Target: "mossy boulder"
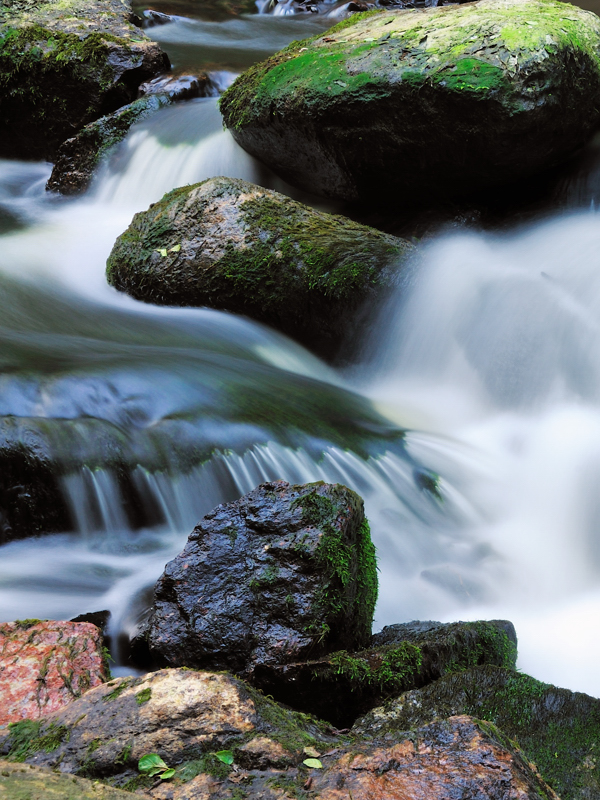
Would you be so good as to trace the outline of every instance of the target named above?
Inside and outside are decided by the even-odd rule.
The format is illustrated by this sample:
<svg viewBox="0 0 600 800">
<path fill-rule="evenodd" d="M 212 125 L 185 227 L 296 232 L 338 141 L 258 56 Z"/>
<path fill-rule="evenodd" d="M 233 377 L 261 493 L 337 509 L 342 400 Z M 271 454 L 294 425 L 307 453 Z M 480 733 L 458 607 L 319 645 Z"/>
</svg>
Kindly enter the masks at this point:
<svg viewBox="0 0 600 800">
<path fill-rule="evenodd" d="M 46 0 L 31 6 L 5 0 L 0 6 L 0 115 L 2 122 L 0 133 L 0 157 L 52 160 L 60 143 L 71 137 L 88 123 L 135 100 L 139 84 L 170 68 L 169 61 L 165 53 L 130 22 L 131 8 L 120 0 Z"/>
<path fill-rule="evenodd" d="M 9 800 L 131 800 L 131 794 L 105 785 L 98 782 L 54 772 L 42 768 L 0 760 L 0 796 Z"/>
<path fill-rule="evenodd" d="M 151 658 L 158 665 L 230 670 L 251 680 L 257 664 L 281 664 L 343 648 L 356 649 L 369 643 L 377 590 L 375 550 L 359 495 L 342 485 L 321 483 L 294 485 L 279 481 L 263 484 L 236 502 L 220 505 L 207 515 L 192 532 L 182 553 L 170 562 L 156 585 L 154 603 L 145 637 Z"/>
<path fill-rule="evenodd" d="M 144 212 L 136 214 L 129 228 L 117 239 L 107 263 L 108 283 L 140 300 L 166 305 L 207 306 L 244 314 L 279 329 L 323 355 L 334 356 L 348 330 L 357 325 L 369 299 L 373 301 L 385 288 L 398 284 L 406 273 L 402 268 L 414 248 L 409 243 L 338 216 L 318 212 L 279 194 L 241 180 L 220 177 L 174 190 Z"/>
<path fill-rule="evenodd" d="M 395 203 L 408 204 L 438 196 L 458 195 L 511 182 L 560 162 L 587 140 L 600 118 L 600 19 L 594 14 L 556 0 L 483 0 L 473 3 L 416 10 L 378 11 L 355 15 L 324 34 L 292 45 L 241 75 L 220 100 L 223 117 L 239 144 L 295 185 L 320 194 L 354 200 L 392 198 Z"/>
<path fill-rule="evenodd" d="M 542 776 L 564 800 L 597 800 L 600 796 L 600 699 L 546 684 L 510 669 L 491 666 L 481 666 L 447 675 L 422 689 L 407 692 L 380 708 L 375 709 L 356 723 L 352 731 L 358 738 L 370 736 L 377 740 L 393 740 L 401 730 L 417 727 L 454 714 L 468 714 L 496 725 L 509 738 L 516 741 L 530 760 L 534 762 Z"/>
<path fill-rule="evenodd" d="M 416 622 L 390 626 L 372 637 L 370 648 L 357 652 L 339 651 L 317 659 L 285 665 L 258 665 L 255 671 L 254 683 L 266 693 L 296 709 L 308 712 L 331 722 L 341 728 L 350 726 L 359 714 L 363 714 L 385 699 L 431 683 L 445 674 L 483 664 L 515 668 L 517 652 L 516 636 L 512 622 L 492 621 L 446 623 L 430 622 Z"/>
</svg>

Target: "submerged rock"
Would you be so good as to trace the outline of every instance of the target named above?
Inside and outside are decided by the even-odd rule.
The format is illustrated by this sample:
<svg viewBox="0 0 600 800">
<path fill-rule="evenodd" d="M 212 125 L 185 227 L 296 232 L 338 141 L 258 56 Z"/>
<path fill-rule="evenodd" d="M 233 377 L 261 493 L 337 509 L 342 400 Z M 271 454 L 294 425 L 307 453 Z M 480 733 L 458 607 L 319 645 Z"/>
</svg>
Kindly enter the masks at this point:
<svg viewBox="0 0 600 800">
<path fill-rule="evenodd" d="M 335 355 L 345 334 L 358 324 L 367 300 L 373 301 L 384 288 L 400 283 L 403 267 L 413 247 L 405 241 L 363 226 L 343 217 L 321 213 L 274 192 L 240 180 L 219 177 L 171 191 L 146 211 L 136 214 L 129 228 L 116 241 L 107 263 L 108 283 L 138 299 L 161 304 L 210 307 L 241 313 L 277 328 L 324 355 Z"/>
<path fill-rule="evenodd" d="M 341 651 L 312 660 L 293 664 L 256 666 L 253 682 L 266 693 L 298 710 L 307 711 L 340 727 L 350 726 L 359 714 L 365 713 L 386 698 L 431 683 L 447 673 L 483 664 L 514 668 L 517 654 L 516 635 L 512 623 L 505 621 L 451 623 L 417 622 L 389 626 L 373 636 L 370 648 L 354 653 Z"/>
<path fill-rule="evenodd" d="M 39 2 L 23 9 L 20 3 L 9 1 L 0 6 L 0 73 L 4 74 L 0 87 L 0 157 L 51 160 L 61 142 L 71 137 L 86 124 L 134 100 L 140 84 L 169 68 L 169 60 L 165 53 L 130 22 L 131 8 L 120 0 L 68 0 Z"/>
<path fill-rule="evenodd" d="M 74 137 L 67 140 L 58 148 L 52 173 L 46 185 L 46 189 L 66 195 L 78 194 L 86 190 L 91 182 L 94 172 L 113 147 L 124 139 L 133 125 L 147 118 L 163 107 L 177 101 L 204 96 L 212 96 L 216 91 L 208 76 L 204 74 L 196 76 L 161 76 L 141 85 L 138 91 L 142 96 L 133 102 L 87 125 Z"/>
<path fill-rule="evenodd" d="M 95 625 L 84 623 L 30 620 L 0 623 L 0 726 L 25 719 L 36 720 L 71 703 L 89 689 L 105 682 L 109 674 L 103 647 L 102 634 Z"/>
<path fill-rule="evenodd" d="M 131 800 L 131 794 L 108 786 L 97 781 L 93 782 L 84 778 L 75 777 L 71 775 L 61 774 L 45 769 L 29 765 L 0 760 L 0 796 L 9 800 Z"/>
<path fill-rule="evenodd" d="M 491 666 L 481 666 L 447 675 L 424 688 L 403 694 L 383 707 L 375 709 L 356 723 L 352 731 L 358 738 L 369 735 L 381 740 L 395 740 L 399 732 L 456 714 L 468 714 L 496 725 L 511 739 L 516 740 L 525 753 L 536 765 L 544 779 L 555 789 L 563 800 L 597 800 L 600 796 L 600 699 L 548 685 L 512 670 Z"/>
<path fill-rule="evenodd" d="M 369 12 L 354 16 L 324 34 L 296 43 L 245 72 L 220 99 L 223 118 L 238 143 L 296 186 L 325 195 L 353 200 L 384 197 L 404 206 L 440 195 L 458 195 L 520 179 L 561 161 L 587 140 L 600 118 L 600 21 L 595 14 L 555 0 L 483 0 L 475 3 L 418 10 Z"/>
<path fill-rule="evenodd" d="M 98 165 L 107 155 L 111 148 L 124 139 L 133 124 L 146 118 L 171 102 L 167 95 L 151 95 L 139 99 L 115 112 L 88 124 L 74 137 L 66 140 L 58 149 L 51 175 L 45 189 L 67 195 L 77 194 L 86 190 Z"/>
<path fill-rule="evenodd" d="M 221 505 L 206 515 L 192 533 L 182 553 L 169 563 L 155 588 L 155 600 L 146 635 L 150 655 L 159 665 L 182 666 L 228 670 L 251 677 L 257 665 L 285 663 L 343 648 L 355 649 L 369 643 L 377 586 L 375 553 L 360 497 L 346 486 L 321 483 L 292 486 L 283 481 L 263 484 L 236 502 Z"/>
</svg>

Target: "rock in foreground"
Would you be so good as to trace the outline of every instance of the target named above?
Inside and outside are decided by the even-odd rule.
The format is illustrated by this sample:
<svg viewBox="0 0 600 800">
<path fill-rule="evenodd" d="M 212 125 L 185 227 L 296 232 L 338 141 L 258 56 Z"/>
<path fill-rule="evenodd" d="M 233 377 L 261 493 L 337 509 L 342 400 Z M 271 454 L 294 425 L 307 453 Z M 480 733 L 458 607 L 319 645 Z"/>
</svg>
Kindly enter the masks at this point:
<svg viewBox="0 0 600 800">
<path fill-rule="evenodd" d="M 559 793 L 562 800 L 599 800 L 600 794 L 600 699 L 548 685 L 515 671 L 492 666 L 482 666 L 448 675 L 422 689 L 407 692 L 383 707 L 375 709 L 355 724 L 353 731 L 358 737 L 370 735 L 383 740 L 394 739 L 401 731 L 426 724 L 434 720 L 457 714 L 467 714 L 494 723 L 512 740 L 516 740 L 526 754 L 536 765 L 544 779 Z"/>
<path fill-rule="evenodd" d="M 130 22 L 131 8 L 119 0 L 68 0 L 39 2 L 22 10 L 22 4 L 10 1 L 0 7 L 0 114 L 0 158 L 52 159 L 58 146 L 89 122 L 134 100 L 140 84 L 169 68 L 169 61 L 165 53 Z"/>
<path fill-rule="evenodd" d="M 513 181 L 562 161 L 588 138 L 600 117 L 600 19 L 594 14 L 555 0 L 482 0 L 476 3 L 408 11 L 386 11 L 357 15 L 322 35 L 294 44 L 241 75 L 220 101 L 225 122 L 240 145 L 295 185 L 325 195 L 347 199 L 380 200 L 385 196 L 404 206 L 440 195 L 456 195 Z"/>
<path fill-rule="evenodd" d="M 244 676 L 251 676 L 257 664 L 282 664 L 344 647 L 352 650 L 369 642 L 377 589 L 375 553 L 360 496 L 344 486 L 319 483 L 293 486 L 281 481 L 263 484 L 236 502 L 221 505 L 206 515 L 192 533 L 182 553 L 169 563 L 155 588 L 155 601 L 146 636 L 151 658 L 160 665 L 226 669 Z"/>
<path fill-rule="evenodd" d="M 296 338 L 322 355 L 335 355 L 345 334 L 359 323 L 361 310 L 385 288 L 399 283 L 402 264 L 414 247 L 406 242 L 341 217 L 318 212 L 279 194 L 243 181 L 220 177 L 172 191 L 146 211 L 136 215 L 127 231 L 118 238 L 107 262 L 107 280 L 118 289 L 147 302 L 185 306 L 208 306 L 243 314 L 270 325 Z"/>
<path fill-rule="evenodd" d="M 96 626 L 88 623 L 25 620 L 0 624 L 0 726 L 25 719 L 36 720 L 71 703 L 88 690 L 105 682 L 108 676 L 107 664 L 102 648 L 102 634 Z"/>
<path fill-rule="evenodd" d="M 351 725 L 357 717 L 389 697 L 394 697 L 408 690 L 427 685 L 449 672 L 460 671 L 476 665 L 486 664 L 514 668 L 517 654 L 517 640 L 513 625 L 507 621 L 449 623 L 417 622 L 389 626 L 373 636 L 370 648 L 354 653 L 341 651 L 305 662 L 283 665 L 263 665 L 256 668 L 253 681 L 261 690 L 296 709 L 308 712 L 331 722 L 341 728 Z"/>
<path fill-rule="evenodd" d="M 10 800 L 131 800 L 131 794 L 108 786 L 97 781 L 93 782 L 86 779 L 63 774 L 58 774 L 49 770 L 27 765 L 0 760 L 0 797 Z"/>
</svg>

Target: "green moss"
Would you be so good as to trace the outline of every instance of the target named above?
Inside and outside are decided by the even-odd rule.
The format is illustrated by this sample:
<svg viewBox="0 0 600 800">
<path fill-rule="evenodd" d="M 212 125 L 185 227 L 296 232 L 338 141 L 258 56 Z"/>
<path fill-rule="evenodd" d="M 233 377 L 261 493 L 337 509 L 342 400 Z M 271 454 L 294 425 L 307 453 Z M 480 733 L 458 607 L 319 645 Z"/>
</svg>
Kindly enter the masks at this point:
<svg viewBox="0 0 600 800">
<path fill-rule="evenodd" d="M 43 620 L 32 618 L 31 619 L 15 620 L 15 624 L 22 630 L 27 630 L 43 621 Z"/>
<path fill-rule="evenodd" d="M 449 89 L 454 91 L 479 92 L 485 92 L 496 89 L 502 89 L 506 84 L 504 70 L 475 58 L 464 58 L 457 61 L 456 64 L 446 70 L 437 73 L 435 79 L 438 83 L 442 83 Z"/>
<path fill-rule="evenodd" d="M 340 504 L 334 503 L 329 497 L 319 494 L 319 487 L 323 484 L 313 484 L 314 488 L 296 499 L 293 504 L 302 507 L 302 519 L 304 523 L 318 528 L 322 533 L 315 555 L 326 577 L 327 583 L 320 591 L 317 601 L 316 621 L 308 630 L 321 642 L 343 619 L 352 619 L 358 640 L 370 634 L 378 589 L 376 551 L 371 539 L 369 524 L 365 518 L 360 525 L 354 541 L 350 541 L 344 534 L 342 527 L 335 524 L 344 502 L 340 496 Z M 346 492 L 345 487 L 339 487 L 339 493 Z M 334 497 L 338 489 L 333 488 Z"/>
<path fill-rule="evenodd" d="M 111 692 L 103 697 L 103 702 L 108 702 L 112 701 L 116 699 L 131 685 L 131 681 L 126 680 L 116 686 Z M 107 686 L 111 686 L 110 682 Z"/>
<path fill-rule="evenodd" d="M 343 650 L 330 656 L 331 667 L 326 669 L 329 674 L 333 673 L 342 677 L 348 682 L 352 690 L 362 691 L 367 688 L 376 689 L 378 694 L 389 696 L 413 687 L 419 682 L 423 660 L 421 648 L 407 642 L 403 642 L 398 645 L 384 650 L 381 657 L 372 659 L 373 663 L 367 658 L 355 657 Z M 322 670 L 315 670 L 315 677 L 320 677 Z"/>
<path fill-rule="evenodd" d="M 135 695 L 136 704 L 141 705 L 149 701 L 151 697 L 152 693 L 151 687 L 147 687 Z"/>
<path fill-rule="evenodd" d="M 41 751 L 48 753 L 53 752 L 64 742 L 69 740 L 70 733 L 68 727 L 52 723 L 45 728 L 42 721 L 24 720 L 19 722 L 9 724 L 8 753 L 9 759 L 20 762 L 24 761 L 32 755 Z"/>
<path fill-rule="evenodd" d="M 220 761 L 214 753 L 206 753 L 199 758 L 188 762 L 176 769 L 176 777 L 184 782 L 188 782 L 200 774 L 207 774 L 219 780 L 225 780 L 232 770 L 232 767 Z"/>
</svg>

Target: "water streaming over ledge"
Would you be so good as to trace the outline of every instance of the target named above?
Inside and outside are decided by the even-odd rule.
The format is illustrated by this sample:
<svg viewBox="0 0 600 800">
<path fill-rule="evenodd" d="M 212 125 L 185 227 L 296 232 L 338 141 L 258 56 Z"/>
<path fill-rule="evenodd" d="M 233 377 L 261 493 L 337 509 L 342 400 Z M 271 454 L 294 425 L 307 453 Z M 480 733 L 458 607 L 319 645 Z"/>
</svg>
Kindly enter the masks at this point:
<svg viewBox="0 0 600 800">
<path fill-rule="evenodd" d="M 267 479 L 342 481 L 364 496 L 381 563 L 377 626 L 415 618 L 512 618 L 518 627 L 522 668 L 540 678 L 600 695 L 596 665 L 600 652 L 593 632 L 600 618 L 600 513 L 596 487 L 600 474 L 600 278 L 600 223 L 595 213 L 581 213 L 499 238 L 473 233 L 438 238 L 426 251 L 418 279 L 409 295 L 391 298 L 358 363 L 347 373 L 336 372 L 287 339 L 253 322 L 216 311 L 150 308 L 118 294 L 105 284 L 104 264 L 113 242 L 135 214 L 173 187 L 219 174 L 240 177 L 292 194 L 292 190 L 238 148 L 223 127 L 213 98 L 168 108 L 133 129 L 84 198 L 65 201 L 43 195 L 49 165 L 0 162 L 0 411 L 41 434 L 61 468 L 61 488 L 73 521 L 73 532 L 12 543 L 0 548 L 0 618 L 69 616 L 110 607 L 114 639 L 130 633 L 149 602 L 149 590 L 169 559 L 179 552 L 196 521 L 217 503 L 232 500 Z M 178 68 L 201 57 L 224 69 L 240 69 L 291 39 L 322 29 L 322 22 L 273 17 L 213 26 L 179 20 L 156 33 L 172 46 Z M 593 164 L 566 193 L 582 206 L 598 201 Z M 141 513 L 132 520 L 127 494 L 134 494 Z M 438 495 L 427 489 L 432 473 L 439 474 Z M 116 450 L 122 459 L 116 468 L 105 455 Z"/>
</svg>

